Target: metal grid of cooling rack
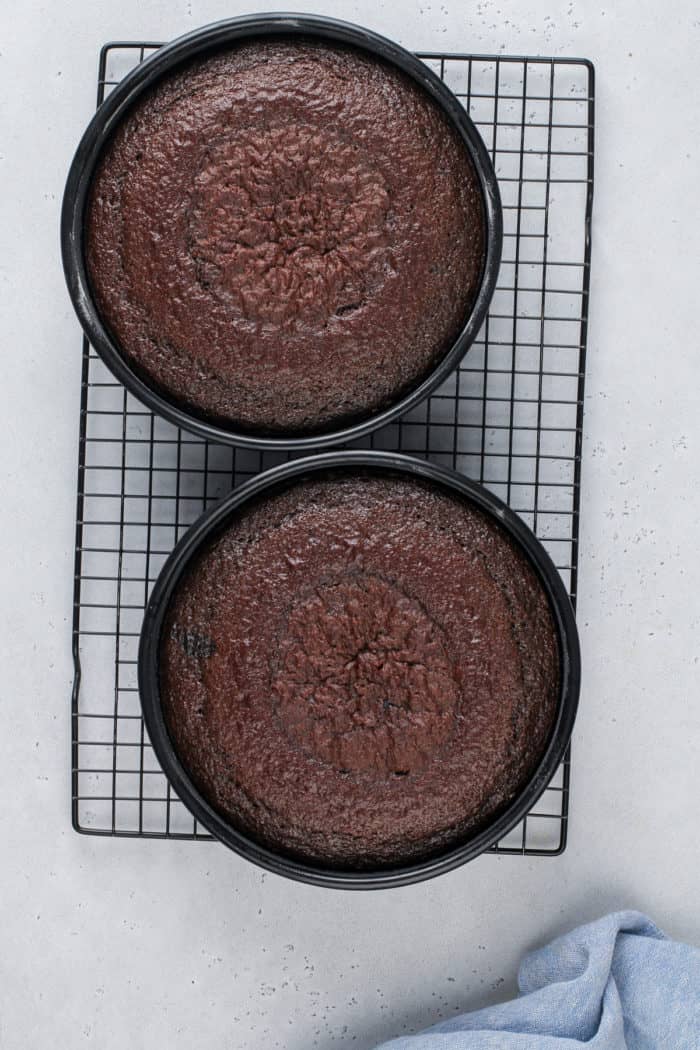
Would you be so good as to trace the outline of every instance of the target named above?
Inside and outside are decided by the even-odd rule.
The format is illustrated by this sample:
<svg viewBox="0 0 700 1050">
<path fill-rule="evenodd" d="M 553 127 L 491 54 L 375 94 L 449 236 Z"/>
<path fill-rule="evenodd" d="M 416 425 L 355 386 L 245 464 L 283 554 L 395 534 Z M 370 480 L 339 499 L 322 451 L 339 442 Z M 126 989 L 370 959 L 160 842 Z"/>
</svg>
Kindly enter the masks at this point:
<svg viewBox="0 0 700 1050">
<path fill-rule="evenodd" d="M 504 210 L 504 251 L 497 289 L 480 335 L 462 365 L 428 401 L 358 445 L 404 451 L 445 464 L 476 478 L 508 502 L 535 532 L 552 555 L 575 602 L 576 594 L 583 398 L 589 285 L 593 158 L 594 87 L 592 66 L 584 60 L 424 54 L 420 55 L 463 101 L 490 151 L 499 180 Z M 92 834 L 199 839 L 209 838 L 175 795 L 155 759 L 141 717 L 136 677 L 138 637 L 147 596 L 160 568 L 178 538 L 208 505 L 251 476 L 290 455 L 237 450 L 202 441 L 155 416 L 123 389 L 85 341 L 83 348 L 73 634 L 75 680 L 72 698 L 72 811 L 74 828 Z M 570 768 L 568 755 L 534 810 L 491 852 L 550 855 L 562 852 L 566 843 Z M 99 59 L 98 105 L 121 77 L 160 45 L 122 42 L 105 45 Z"/>
</svg>

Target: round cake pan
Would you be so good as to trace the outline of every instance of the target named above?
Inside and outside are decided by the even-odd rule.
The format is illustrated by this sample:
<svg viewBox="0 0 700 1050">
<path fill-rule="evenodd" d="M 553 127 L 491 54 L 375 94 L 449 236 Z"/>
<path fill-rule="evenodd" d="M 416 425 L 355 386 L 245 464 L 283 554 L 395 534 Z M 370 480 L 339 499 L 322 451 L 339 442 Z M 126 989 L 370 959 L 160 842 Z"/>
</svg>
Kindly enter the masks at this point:
<svg viewBox="0 0 700 1050">
<path fill-rule="evenodd" d="M 404 455 L 371 451 L 339 451 L 295 460 L 258 475 L 201 516 L 172 551 L 159 576 L 146 609 L 141 635 L 138 664 L 139 691 L 147 729 L 156 754 L 176 793 L 196 818 L 215 837 L 242 856 L 278 874 L 321 886 L 354 889 L 388 888 L 418 882 L 456 868 L 487 850 L 519 823 L 543 793 L 564 756 L 574 723 L 580 686 L 580 652 L 573 610 L 560 576 L 544 548 L 519 517 L 485 488 L 450 470 Z M 545 753 L 530 780 L 509 806 L 477 834 L 441 854 L 401 867 L 356 871 L 317 866 L 269 849 L 232 826 L 203 797 L 179 759 L 166 727 L 159 691 L 159 658 L 161 635 L 170 600 L 193 558 L 253 500 L 269 495 L 306 477 L 359 470 L 424 479 L 477 507 L 504 529 L 533 567 L 549 599 L 559 643 L 561 678 L 558 712 Z"/>
<path fill-rule="evenodd" d="M 117 379 L 144 404 L 179 427 L 217 442 L 257 448 L 314 449 L 358 438 L 398 417 L 427 396 L 453 371 L 475 338 L 484 319 L 495 288 L 502 250 L 502 214 L 498 185 L 491 161 L 480 135 L 459 101 L 426 64 L 393 42 L 360 27 L 324 17 L 276 14 L 235 18 L 210 25 L 179 38 L 159 50 L 121 80 L 96 113 L 82 137 L 69 172 L 62 206 L 61 240 L 64 271 L 71 300 L 88 339 Z M 213 423 L 166 396 L 133 369 L 100 316 L 88 277 L 85 253 L 85 220 L 90 187 L 103 148 L 132 105 L 162 77 L 184 62 L 207 52 L 250 39 L 274 36 L 301 37 L 349 45 L 378 57 L 404 71 L 436 101 L 466 145 L 479 180 L 483 202 L 485 223 L 485 251 L 479 288 L 469 316 L 456 340 L 425 379 L 394 403 L 357 423 L 308 435 L 268 436 Z"/>
</svg>

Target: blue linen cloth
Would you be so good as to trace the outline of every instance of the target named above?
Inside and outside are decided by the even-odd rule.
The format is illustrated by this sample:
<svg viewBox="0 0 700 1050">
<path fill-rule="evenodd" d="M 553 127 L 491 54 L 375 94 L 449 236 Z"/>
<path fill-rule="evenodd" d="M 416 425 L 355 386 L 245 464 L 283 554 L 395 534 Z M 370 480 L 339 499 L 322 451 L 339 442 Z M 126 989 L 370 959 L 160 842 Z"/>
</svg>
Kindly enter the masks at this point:
<svg viewBox="0 0 700 1050">
<path fill-rule="evenodd" d="M 516 1000 L 453 1018 L 418 1034 L 389 1041 L 377 1050 L 574 1050 L 585 1045 L 588 1050 L 700 1050 L 700 949 L 669 940 L 644 914 L 623 910 L 577 928 L 524 958 L 517 978 L 521 995 Z"/>
</svg>

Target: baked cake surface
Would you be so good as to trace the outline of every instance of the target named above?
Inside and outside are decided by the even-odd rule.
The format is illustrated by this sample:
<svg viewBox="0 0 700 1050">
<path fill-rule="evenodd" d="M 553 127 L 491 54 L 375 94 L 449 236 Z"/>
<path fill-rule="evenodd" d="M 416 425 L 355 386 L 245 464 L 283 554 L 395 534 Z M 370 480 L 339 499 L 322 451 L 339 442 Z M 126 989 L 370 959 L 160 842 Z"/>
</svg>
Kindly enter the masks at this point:
<svg viewBox="0 0 700 1050">
<path fill-rule="evenodd" d="M 408 862 L 451 845 L 479 829 L 519 792 L 540 761 L 557 713 L 560 675 L 557 636 L 546 595 L 532 568 L 502 530 L 476 508 L 438 488 L 402 477 L 352 473 L 306 480 L 249 507 L 194 561 L 170 602 L 161 643 L 160 689 L 166 724 L 179 756 L 204 796 L 228 820 L 272 848 L 331 866 L 357 869 Z"/>
<path fill-rule="evenodd" d="M 162 79 L 129 111 L 105 149 L 93 180 L 86 218 L 86 253 L 90 282 L 101 315 L 132 366 L 162 392 L 203 417 L 254 432 L 277 433 L 312 432 L 358 420 L 388 405 L 427 375 L 454 340 L 466 320 L 480 281 L 484 248 L 484 214 L 477 177 L 464 144 L 432 99 L 406 75 L 359 51 L 310 41 L 278 39 L 248 43 L 195 61 Z"/>
</svg>

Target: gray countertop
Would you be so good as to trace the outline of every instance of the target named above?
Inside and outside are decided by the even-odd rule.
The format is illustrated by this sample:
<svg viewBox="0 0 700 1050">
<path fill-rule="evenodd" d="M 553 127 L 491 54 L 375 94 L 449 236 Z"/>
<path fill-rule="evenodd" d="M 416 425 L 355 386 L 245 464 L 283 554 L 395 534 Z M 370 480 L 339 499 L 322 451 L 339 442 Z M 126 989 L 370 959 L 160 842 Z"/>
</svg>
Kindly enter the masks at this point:
<svg viewBox="0 0 700 1050">
<path fill-rule="evenodd" d="M 700 279 L 700 89 L 700 21 L 695 4 L 495 2 L 340 2 L 324 11 L 368 25 L 415 49 L 574 55 L 592 58 L 597 66 L 597 153 L 579 601 L 585 677 L 575 738 L 569 847 L 561 858 L 484 857 L 445 877 L 407 889 L 365 895 L 318 890 L 264 874 L 215 844 L 89 839 L 71 831 L 69 816 L 70 620 L 80 364 L 78 328 L 65 292 L 58 251 L 58 217 L 63 183 L 72 151 L 93 108 L 97 50 L 106 39 L 166 39 L 211 20 L 246 11 L 239 3 L 134 0 L 40 4 L 4 6 L 0 39 L 0 282 L 3 324 L 1 545 L 6 552 L 0 596 L 3 641 L 0 914 L 2 932 L 0 1046 L 12 1050 L 57 1046 L 246 1048 L 371 1047 L 375 1041 L 514 993 L 517 962 L 524 951 L 574 924 L 620 906 L 644 909 L 671 934 L 700 944 L 698 799 L 700 795 L 698 672 L 700 630 L 698 532 L 700 521 L 697 302 Z M 295 3 L 299 10 L 322 9 L 320 4 Z"/>
</svg>

